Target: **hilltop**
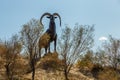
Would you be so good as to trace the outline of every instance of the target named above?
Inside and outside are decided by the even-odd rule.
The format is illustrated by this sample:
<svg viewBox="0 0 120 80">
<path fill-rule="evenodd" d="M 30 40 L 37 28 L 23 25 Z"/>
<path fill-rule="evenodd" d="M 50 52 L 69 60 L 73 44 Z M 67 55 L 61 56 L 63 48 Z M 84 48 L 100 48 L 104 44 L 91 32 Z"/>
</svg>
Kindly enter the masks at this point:
<svg viewBox="0 0 120 80">
<path fill-rule="evenodd" d="M 36 72 L 35 72 L 35 80 L 64 80 L 64 74 L 62 70 L 58 70 L 56 69 L 56 70 L 52 69 L 52 67 L 55 67 L 55 66 L 50 66 L 50 65 L 53 65 L 51 63 L 49 63 L 49 61 L 55 60 L 54 59 L 57 60 L 58 58 L 57 58 L 57 53 L 50 53 L 46 55 L 43 58 L 41 58 L 41 60 L 37 62 L 37 64 L 36 64 L 36 70 L 35 70 Z M 17 61 L 19 63 L 19 67 L 16 67 L 19 68 L 18 70 L 19 72 L 13 72 L 18 74 L 14 74 L 14 78 L 17 78 L 15 80 L 31 80 L 32 73 L 31 72 L 27 72 L 28 69 L 29 69 L 28 63 L 29 63 L 27 59 L 21 56 L 20 56 L 17 58 Z M 77 67 L 74 67 L 71 70 L 69 75 L 70 80 L 94 80 L 93 78 L 90 78 L 82 74 L 82 73 L 81 74 Z M 5 61 L 3 57 L 0 57 L 0 63 L 2 63 L 2 65 L 0 66 L 0 72 L 2 72 L 0 73 L 0 80 L 5 80 L 6 79 L 5 68 L 4 65 L 5 65 Z M 50 64 L 48 66 L 47 65 L 45 66 L 45 61 L 48 61 L 48 64 Z M 24 72 L 20 73 L 21 71 L 24 71 Z M 47 67 L 47 68 L 44 68 L 44 67 Z M 49 66 L 51 67 L 49 68 Z M 17 70 L 14 70 L 17 71 Z M 47 62 L 46 63 L 47 64 Z M 22 68 L 20 69 L 20 68 Z M 44 63 L 43 62 L 44 62 Z M 54 64 L 54 63 L 53 63 Z"/>
</svg>

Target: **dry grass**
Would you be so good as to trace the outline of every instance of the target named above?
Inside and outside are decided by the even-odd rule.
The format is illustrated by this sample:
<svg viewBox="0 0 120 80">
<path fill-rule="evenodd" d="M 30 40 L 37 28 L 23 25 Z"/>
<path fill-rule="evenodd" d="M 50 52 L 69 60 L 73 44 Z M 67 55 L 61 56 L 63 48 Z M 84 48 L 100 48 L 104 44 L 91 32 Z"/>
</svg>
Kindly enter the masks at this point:
<svg viewBox="0 0 120 80">
<path fill-rule="evenodd" d="M 47 70 L 40 68 L 40 64 L 44 62 L 47 63 L 44 61 L 48 61 L 51 60 L 49 65 L 52 64 L 57 64 L 51 67 L 55 67 L 54 68 L 57 66 L 58 68 L 58 64 L 57 63 L 61 64 L 60 63 L 60 62 L 57 57 L 58 56 L 57 53 L 53 53 L 45 55 L 38 63 L 37 62 L 35 76 L 35 80 L 65 80 L 63 71 L 62 70 L 58 70 L 57 67 L 56 70 Z M 32 73 L 26 73 L 26 72 L 28 68 L 28 61 L 26 59 L 19 57 L 18 61 L 17 59 L 17 64 L 18 64 L 20 65 L 16 65 L 16 71 L 20 71 L 15 75 L 14 76 L 14 80 L 31 80 L 32 76 Z M 69 77 L 70 80 L 93 80 L 95 79 L 91 79 L 87 77 L 80 73 L 77 69 L 73 68 L 70 72 Z M 6 77 L 5 73 L 5 69 L 3 66 L 0 70 L 0 80 L 7 80 Z M 53 62 L 56 61 L 55 63 L 51 63 L 52 60 Z M 20 69 L 17 69 L 18 68 Z"/>
<path fill-rule="evenodd" d="M 39 64 L 36 66 L 39 68 L 41 68 L 45 70 L 50 71 L 62 70 L 63 68 L 63 64 L 62 60 L 58 59 L 58 54 L 56 53 L 47 53 L 49 54 L 45 54 L 42 59 L 41 59 Z"/>
<path fill-rule="evenodd" d="M 99 72 L 98 75 L 98 80 L 120 80 L 120 74 L 116 71 L 113 69 L 106 68 L 108 69 L 104 69 L 104 70 Z"/>
<path fill-rule="evenodd" d="M 40 69 L 36 69 L 35 80 L 65 80 L 64 76 L 62 71 L 50 72 L 45 71 L 47 70 Z M 78 72 L 71 71 L 69 75 L 69 79 L 72 80 L 93 80 L 95 79 L 91 79 Z M 30 80 L 31 78 L 31 73 L 24 75 L 22 79 L 26 80 Z"/>
</svg>

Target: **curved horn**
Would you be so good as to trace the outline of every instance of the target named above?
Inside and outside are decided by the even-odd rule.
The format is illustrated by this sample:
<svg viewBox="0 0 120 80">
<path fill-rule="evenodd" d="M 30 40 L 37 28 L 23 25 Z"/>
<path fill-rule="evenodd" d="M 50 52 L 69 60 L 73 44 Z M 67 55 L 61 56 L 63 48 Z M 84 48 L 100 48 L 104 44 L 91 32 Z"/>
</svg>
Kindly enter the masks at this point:
<svg viewBox="0 0 120 80">
<path fill-rule="evenodd" d="M 58 16 L 60 21 L 60 27 L 61 25 L 61 18 L 59 14 L 58 13 L 54 13 L 53 16 Z"/>
<path fill-rule="evenodd" d="M 51 14 L 46 12 L 46 13 L 43 14 L 40 19 L 40 22 L 43 26 L 42 22 L 42 18 L 47 15 L 50 16 Z"/>
</svg>

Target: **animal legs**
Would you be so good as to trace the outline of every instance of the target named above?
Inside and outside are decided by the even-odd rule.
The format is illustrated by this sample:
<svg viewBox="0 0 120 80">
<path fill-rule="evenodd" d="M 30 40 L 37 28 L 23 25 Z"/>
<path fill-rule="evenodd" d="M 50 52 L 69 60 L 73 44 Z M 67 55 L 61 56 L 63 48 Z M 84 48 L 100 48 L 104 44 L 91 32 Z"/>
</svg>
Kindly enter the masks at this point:
<svg viewBox="0 0 120 80">
<path fill-rule="evenodd" d="M 56 49 L 57 39 L 57 34 L 55 35 L 54 44 L 54 50 L 56 53 Z"/>
</svg>

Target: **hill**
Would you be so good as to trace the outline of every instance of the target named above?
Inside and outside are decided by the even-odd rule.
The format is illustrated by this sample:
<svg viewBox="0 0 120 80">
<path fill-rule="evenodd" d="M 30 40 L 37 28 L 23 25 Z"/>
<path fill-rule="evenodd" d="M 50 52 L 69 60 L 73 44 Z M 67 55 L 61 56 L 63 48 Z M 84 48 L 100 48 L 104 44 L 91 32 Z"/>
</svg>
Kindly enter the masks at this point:
<svg viewBox="0 0 120 80">
<path fill-rule="evenodd" d="M 40 59 L 42 60 L 38 61 L 36 65 L 35 80 L 64 80 L 64 74 L 62 70 L 55 68 L 57 66 L 54 66 L 51 64 L 55 64 L 53 63 L 48 63 L 53 61 L 56 60 L 54 61 L 58 61 L 57 55 L 58 56 L 56 53 L 50 53 L 46 55 L 42 58 Z M 32 73 L 30 72 L 28 73 L 27 71 L 29 70 L 29 66 L 28 63 L 29 65 L 28 59 L 25 58 L 19 55 L 18 59 L 17 57 L 17 62 L 20 64 L 16 64 L 20 66 L 16 68 L 15 68 L 16 70 L 12 72 L 17 74 L 14 74 L 14 79 L 17 80 L 31 80 Z M 90 78 L 86 76 L 79 72 L 80 71 L 76 68 L 78 67 L 73 67 L 70 72 L 69 77 L 70 80 L 95 80 L 92 78 Z M 3 61 L 5 61 L 3 57 L 0 57 L 0 63 L 2 63 L 2 66 L 0 68 L 0 80 L 6 80 L 6 75 L 5 66 L 4 68 L 5 62 Z M 53 66 L 49 66 L 51 65 L 52 65 Z M 18 68 L 18 70 L 16 69 Z"/>
</svg>

